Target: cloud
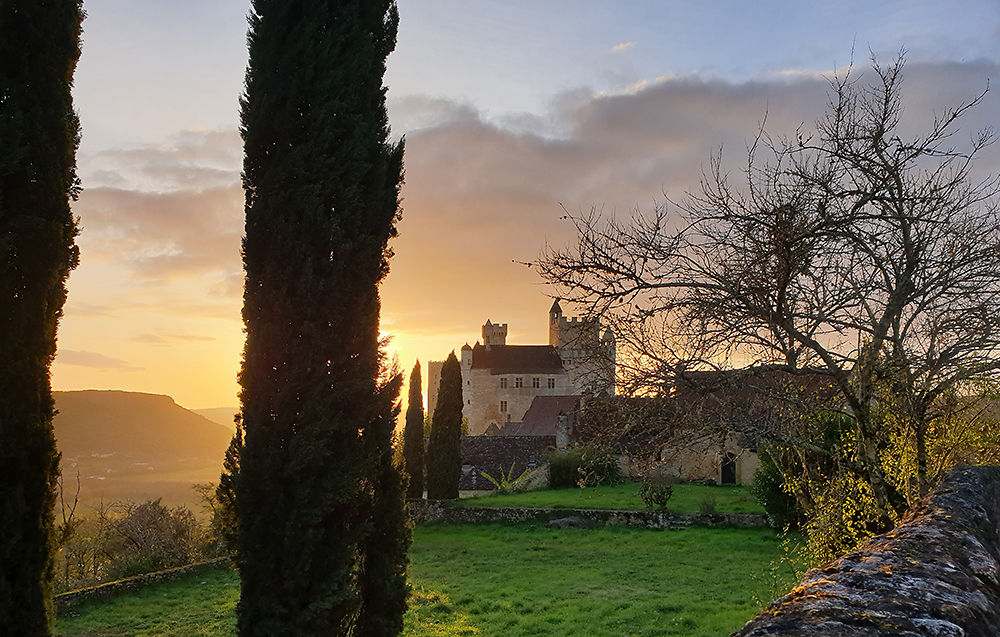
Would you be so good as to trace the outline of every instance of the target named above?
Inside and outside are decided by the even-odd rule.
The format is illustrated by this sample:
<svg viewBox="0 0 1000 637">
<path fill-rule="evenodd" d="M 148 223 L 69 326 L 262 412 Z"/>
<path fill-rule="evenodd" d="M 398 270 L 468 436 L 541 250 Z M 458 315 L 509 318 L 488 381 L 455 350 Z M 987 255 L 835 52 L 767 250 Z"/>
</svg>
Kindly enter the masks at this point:
<svg viewBox="0 0 1000 637">
<path fill-rule="evenodd" d="M 148 144 L 124 148 L 108 148 L 89 155 L 82 155 L 79 162 L 81 175 L 85 188 L 109 187 L 155 191 L 210 188 L 238 183 L 242 158 L 242 143 L 237 130 L 193 131 L 179 131 L 161 144 Z"/>
<path fill-rule="evenodd" d="M 140 371 L 144 368 L 132 365 L 126 361 L 96 352 L 74 350 L 58 349 L 55 362 L 59 364 L 85 367 L 108 370 L 127 371 Z"/>
<path fill-rule="evenodd" d="M 561 216 L 594 208 L 619 217 L 695 188 L 712 154 L 724 148 L 724 164 L 738 182 L 748 146 L 765 117 L 769 132 L 787 133 L 819 116 L 825 107 L 829 80 L 816 74 L 795 72 L 737 83 L 696 76 L 661 77 L 612 95 L 579 88 L 555 96 L 548 112 L 528 115 L 484 113 L 465 103 L 425 96 L 410 96 L 391 103 L 393 134 L 407 133 L 402 215 L 390 273 L 382 290 L 385 328 L 440 351 L 416 352 L 432 359 L 476 336 L 485 318 L 511 323 L 512 333 L 529 334 L 532 342 L 546 341 L 547 290 L 534 272 L 515 262 L 535 259 L 545 244 L 561 246 L 574 240 L 572 228 Z M 226 330 L 238 324 L 242 277 L 239 242 L 243 232 L 243 192 L 237 180 L 239 135 L 234 131 L 180 133 L 162 145 L 105 152 L 92 174 L 111 170 L 121 182 L 87 187 L 73 210 L 81 217 L 81 268 L 70 281 L 86 280 L 86 270 L 99 263 L 121 280 L 113 293 L 105 286 L 82 298 L 71 288 L 67 319 L 78 311 L 94 316 L 109 305 L 119 314 L 225 319 Z M 911 63 L 904 78 L 905 127 L 913 132 L 946 107 L 979 94 L 1000 69 L 996 63 Z M 1000 123 L 1000 95 L 990 93 L 955 140 L 957 144 L 983 125 Z M 147 329 L 135 338 L 149 345 L 164 344 L 178 334 Z M 984 157 L 983 169 L 1000 173 L 1000 147 Z M 113 358 L 103 364 L 129 365 Z"/>
<path fill-rule="evenodd" d="M 132 338 L 133 341 L 143 343 L 155 345 L 167 345 L 177 341 L 198 341 L 205 342 L 216 341 L 215 337 L 197 334 L 193 334 L 184 330 L 174 329 L 156 329 L 151 332 L 138 335 Z"/>
<path fill-rule="evenodd" d="M 243 192 L 237 184 L 227 186 L 159 192 L 147 192 L 106 187 L 84 190 L 73 210 L 80 217 L 82 229 L 80 241 L 83 260 L 92 259 L 111 261 L 130 270 L 141 279 L 162 282 L 179 277 L 199 277 L 214 273 L 220 280 L 232 275 L 240 269 L 239 249 L 243 228 L 242 212 Z"/>
<path fill-rule="evenodd" d="M 615 45 L 610 49 L 610 53 L 615 54 L 624 52 L 634 47 L 637 42 L 631 41 L 626 42 L 622 42 Z"/>
<path fill-rule="evenodd" d="M 626 215 L 636 208 L 649 209 L 666 195 L 678 200 L 695 188 L 712 155 L 723 149 L 724 162 L 736 184 L 746 160 L 746 150 L 765 117 L 768 132 L 790 134 L 801 124 L 810 125 L 825 110 L 829 80 L 821 75 L 800 73 L 736 83 L 694 76 L 662 78 L 627 92 L 600 95 L 578 90 L 552 100 L 561 126 L 547 130 L 513 129 L 465 105 L 436 105 L 437 122 L 407 134 L 404 209 L 391 272 L 383 295 L 386 307 L 403 329 L 415 335 L 465 325 L 473 337 L 486 316 L 522 326 L 542 322 L 524 300 L 536 294 L 542 306 L 546 290 L 532 272 L 512 262 L 534 259 L 546 242 L 559 246 L 573 241 L 572 228 L 559 218 L 565 213 L 598 209 L 609 215 Z M 985 62 L 908 65 L 904 78 L 905 131 L 918 131 L 946 107 L 974 97 L 986 87 L 986 78 L 1000 75 L 998 65 Z M 955 139 L 958 144 L 981 125 L 1000 123 L 1000 95 L 989 94 L 981 107 L 968 114 L 967 125 Z M 997 148 L 984 157 L 983 168 L 1000 173 Z"/>
</svg>

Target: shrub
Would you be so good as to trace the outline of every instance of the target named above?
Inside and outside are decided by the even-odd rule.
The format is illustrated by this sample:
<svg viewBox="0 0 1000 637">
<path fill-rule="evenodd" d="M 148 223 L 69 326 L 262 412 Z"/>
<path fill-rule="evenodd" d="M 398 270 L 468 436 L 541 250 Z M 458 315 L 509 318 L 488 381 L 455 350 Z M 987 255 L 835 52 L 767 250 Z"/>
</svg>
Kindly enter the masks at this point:
<svg viewBox="0 0 1000 637">
<path fill-rule="evenodd" d="M 643 479 L 639 489 L 639 496 L 648 508 L 666 509 L 666 505 L 672 494 L 673 486 L 671 480 L 663 477 L 648 477 Z"/>
<path fill-rule="evenodd" d="M 577 483 L 580 487 L 594 486 L 603 484 L 608 485 L 621 483 L 623 479 L 617 456 L 606 448 L 595 446 L 587 446 L 581 448 L 580 462 L 578 470 L 579 476 Z"/>
<path fill-rule="evenodd" d="M 561 488 L 578 486 L 581 452 L 579 448 L 564 450 L 553 450 L 548 457 L 549 465 L 549 488 Z"/>
<path fill-rule="evenodd" d="M 108 576 L 115 579 L 190 563 L 198 554 L 197 540 L 199 534 L 197 521 L 192 512 L 182 505 L 169 510 L 157 499 L 138 504 L 126 503 L 124 514 L 112 521 L 112 533 L 118 547 L 117 558 L 108 565 Z"/>
<path fill-rule="evenodd" d="M 766 511 L 774 527 L 780 529 L 799 529 L 802 518 L 802 513 L 794 497 L 783 488 L 784 479 L 771 458 L 762 449 L 759 455 L 761 465 L 755 474 L 751 491 Z"/>
<path fill-rule="evenodd" d="M 706 495 L 701 500 L 699 504 L 699 512 L 705 514 L 713 514 L 717 513 L 716 506 L 716 498 L 711 495 Z"/>
<path fill-rule="evenodd" d="M 480 470 L 479 473 L 486 479 L 495 486 L 499 493 L 509 493 L 514 492 L 523 481 L 528 477 L 529 473 L 528 469 L 523 470 L 520 475 L 515 478 L 513 474 L 515 463 L 512 462 L 510 469 L 505 474 L 501 467 L 499 471 L 499 477 L 495 478 L 487 472 Z"/>
</svg>

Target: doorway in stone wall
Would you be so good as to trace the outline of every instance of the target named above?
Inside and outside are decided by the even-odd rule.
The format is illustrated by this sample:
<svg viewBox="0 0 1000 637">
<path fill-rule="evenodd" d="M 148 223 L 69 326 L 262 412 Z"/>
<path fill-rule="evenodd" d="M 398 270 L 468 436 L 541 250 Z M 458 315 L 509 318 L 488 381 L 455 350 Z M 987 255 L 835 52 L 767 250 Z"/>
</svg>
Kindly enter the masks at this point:
<svg viewBox="0 0 1000 637">
<path fill-rule="evenodd" d="M 727 452 L 722 455 L 721 472 L 721 484 L 736 484 L 736 457 L 733 453 Z"/>
</svg>

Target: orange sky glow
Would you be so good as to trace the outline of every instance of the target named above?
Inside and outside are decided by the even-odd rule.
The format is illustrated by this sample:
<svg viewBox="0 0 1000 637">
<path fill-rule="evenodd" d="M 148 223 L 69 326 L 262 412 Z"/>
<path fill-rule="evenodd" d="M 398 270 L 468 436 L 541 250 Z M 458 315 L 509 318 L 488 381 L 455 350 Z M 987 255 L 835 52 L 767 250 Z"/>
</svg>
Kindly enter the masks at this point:
<svg viewBox="0 0 1000 637">
<path fill-rule="evenodd" d="M 799 47 L 796 25 L 816 23 L 814 9 L 789 11 L 787 23 L 773 24 L 762 17 L 730 15 L 706 8 L 704 14 L 659 2 L 611 9 L 597 1 L 557 16 L 565 34 L 546 28 L 557 17 L 550 3 L 457 3 L 450 0 L 402 1 L 399 40 L 386 76 L 392 136 L 406 138 L 402 215 L 389 276 L 382 286 L 382 326 L 404 372 L 477 339 L 485 319 L 509 323 L 509 343 L 546 343 L 551 290 L 519 261 L 534 260 L 546 245 L 564 246 L 574 238 L 563 214 L 595 209 L 620 217 L 696 187 L 702 170 L 719 147 L 735 172 L 765 113 L 770 131 L 787 132 L 823 111 L 828 73 L 850 62 L 852 43 L 890 58 L 905 44 L 909 51 L 904 96 L 913 127 L 950 105 L 978 94 L 1000 71 L 995 38 L 1000 20 L 990 3 L 971 2 L 967 11 L 946 11 L 934 3 L 906 12 L 865 4 L 822 17 L 826 30 Z M 81 266 L 72 273 L 52 377 L 54 389 L 118 389 L 168 394 L 188 409 L 238 405 L 236 377 L 242 349 L 240 240 L 243 232 L 243 197 L 239 175 L 242 156 L 237 106 L 246 60 L 244 2 L 91 0 L 74 91 L 84 133 L 77 164 L 85 189 L 73 208 L 80 220 Z M 963 136 L 984 125 L 1000 126 L 1000 92 L 994 90 L 969 117 Z M 999 172 L 1000 147 L 983 154 L 982 171 Z M 461 13 L 467 29 L 441 16 Z M 868 12 L 863 22 L 851 18 L 857 11 Z M 721 46 L 718 29 L 729 34 Z"/>
</svg>

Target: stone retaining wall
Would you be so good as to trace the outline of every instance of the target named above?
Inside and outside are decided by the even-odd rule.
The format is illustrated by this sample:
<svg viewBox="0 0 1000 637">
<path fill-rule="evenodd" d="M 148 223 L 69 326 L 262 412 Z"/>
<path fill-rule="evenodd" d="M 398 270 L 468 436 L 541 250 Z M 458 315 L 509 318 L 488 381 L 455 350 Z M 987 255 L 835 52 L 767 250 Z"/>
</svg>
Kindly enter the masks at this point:
<svg viewBox="0 0 1000 637">
<path fill-rule="evenodd" d="M 775 601 L 734 636 L 742 637 L 777 636 L 850 636 L 929 635 L 943 637 L 995 637 L 1000 631 L 1000 467 L 963 467 L 955 470 L 922 502 L 910 510 L 898 528 L 868 541 L 856 550 L 805 575 L 803 581 L 786 596 Z"/>
<path fill-rule="evenodd" d="M 230 561 L 228 557 L 217 558 L 217 559 L 151 573 L 144 574 L 56 595 L 52 598 L 58 611 L 72 607 L 82 602 L 115 595 L 141 587 L 151 583 L 172 580 L 188 574 L 200 572 L 226 564 Z"/>
<path fill-rule="evenodd" d="M 575 517 L 594 524 L 606 524 L 655 529 L 677 529 L 692 526 L 725 527 L 767 527 L 767 515 L 751 513 L 719 514 L 694 514 L 688 515 L 669 512 L 654 511 L 584 510 L 456 506 L 448 501 L 434 500 L 410 500 L 408 503 L 411 517 L 415 522 L 478 523 L 503 522 L 510 523 L 531 521 L 544 522 L 569 517 Z"/>
</svg>

